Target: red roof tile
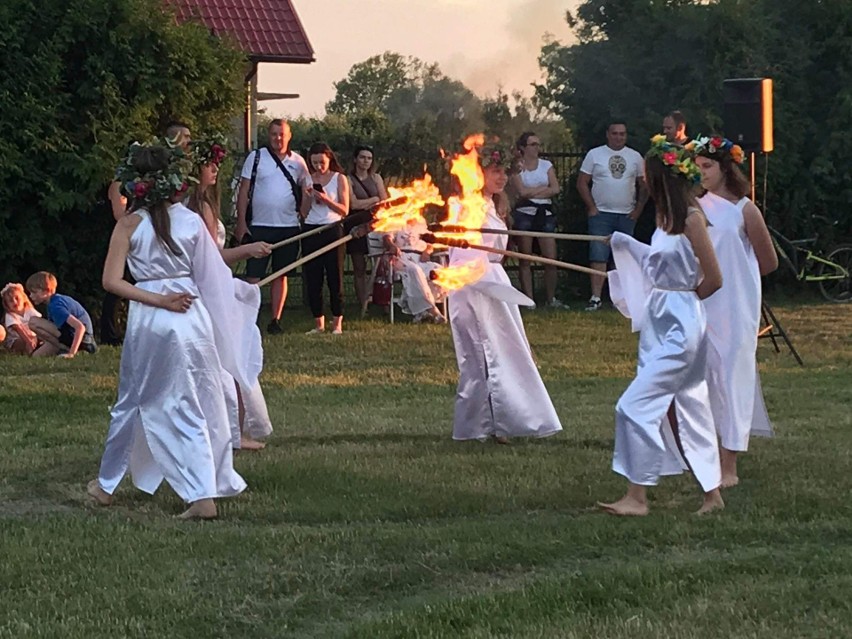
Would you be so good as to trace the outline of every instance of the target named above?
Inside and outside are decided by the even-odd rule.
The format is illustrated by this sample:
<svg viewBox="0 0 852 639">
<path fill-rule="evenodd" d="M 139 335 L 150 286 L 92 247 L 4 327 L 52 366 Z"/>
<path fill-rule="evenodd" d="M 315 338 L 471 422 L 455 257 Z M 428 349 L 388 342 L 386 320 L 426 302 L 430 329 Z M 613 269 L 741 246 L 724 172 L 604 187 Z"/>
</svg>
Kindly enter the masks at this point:
<svg viewBox="0 0 852 639">
<path fill-rule="evenodd" d="M 184 21 L 194 19 L 199 20 L 216 35 L 227 34 L 233 37 L 253 61 L 266 62 L 310 63 L 314 61 L 314 52 L 302 25 L 290 0 L 170 0 L 176 6 L 179 19 Z"/>
</svg>

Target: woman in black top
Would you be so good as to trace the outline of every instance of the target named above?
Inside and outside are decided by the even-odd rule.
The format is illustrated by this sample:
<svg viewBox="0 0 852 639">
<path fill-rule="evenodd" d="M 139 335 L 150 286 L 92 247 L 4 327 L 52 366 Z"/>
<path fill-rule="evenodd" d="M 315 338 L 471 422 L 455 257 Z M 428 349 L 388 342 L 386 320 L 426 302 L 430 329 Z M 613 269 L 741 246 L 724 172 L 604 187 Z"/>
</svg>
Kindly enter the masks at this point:
<svg viewBox="0 0 852 639">
<path fill-rule="evenodd" d="M 350 212 L 344 221 L 344 231 L 349 232 L 357 226 L 369 223 L 371 219 L 371 208 L 388 197 L 381 175 L 374 172 L 373 165 L 374 156 L 372 148 L 363 144 L 355 149 L 353 166 L 350 175 Z M 352 260 L 356 294 L 361 307 L 364 308 L 368 295 L 367 286 L 366 257 L 368 250 L 367 228 L 365 226 L 363 234 L 348 242 L 347 251 Z"/>
</svg>

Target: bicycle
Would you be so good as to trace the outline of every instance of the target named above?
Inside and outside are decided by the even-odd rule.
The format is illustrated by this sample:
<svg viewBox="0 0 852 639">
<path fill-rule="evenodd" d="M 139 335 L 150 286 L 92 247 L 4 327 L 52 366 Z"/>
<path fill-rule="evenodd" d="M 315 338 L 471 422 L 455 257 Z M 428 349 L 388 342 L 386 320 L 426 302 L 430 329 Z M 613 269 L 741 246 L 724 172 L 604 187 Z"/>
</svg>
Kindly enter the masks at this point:
<svg viewBox="0 0 852 639">
<path fill-rule="evenodd" d="M 828 301 L 836 303 L 846 303 L 852 301 L 852 244 L 841 244 L 830 249 L 824 256 L 812 249 L 819 240 L 819 236 L 796 240 L 790 240 L 771 227 L 768 227 L 776 250 L 781 260 L 790 270 L 799 282 L 817 282 L 821 293 Z"/>
</svg>

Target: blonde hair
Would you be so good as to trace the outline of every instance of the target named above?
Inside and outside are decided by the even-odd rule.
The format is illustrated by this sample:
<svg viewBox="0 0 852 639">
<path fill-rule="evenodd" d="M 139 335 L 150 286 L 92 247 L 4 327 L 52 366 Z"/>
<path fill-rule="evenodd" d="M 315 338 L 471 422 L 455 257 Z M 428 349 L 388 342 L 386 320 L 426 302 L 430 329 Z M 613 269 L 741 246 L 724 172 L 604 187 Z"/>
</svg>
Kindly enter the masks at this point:
<svg viewBox="0 0 852 639">
<path fill-rule="evenodd" d="M 26 293 L 23 285 L 19 283 L 9 283 L 4 286 L 0 292 L 0 297 L 2 297 L 2 303 L 5 310 L 9 313 L 15 312 L 9 308 L 9 302 L 11 298 L 11 294 L 15 291 L 19 291 L 22 295 L 24 299 L 24 304 L 25 310 L 29 309 L 34 310 L 34 305 Z"/>
<path fill-rule="evenodd" d="M 57 278 L 52 274 L 45 271 L 40 271 L 30 276 L 26 282 L 26 289 L 29 291 L 45 291 L 54 294 L 57 288 Z"/>
</svg>

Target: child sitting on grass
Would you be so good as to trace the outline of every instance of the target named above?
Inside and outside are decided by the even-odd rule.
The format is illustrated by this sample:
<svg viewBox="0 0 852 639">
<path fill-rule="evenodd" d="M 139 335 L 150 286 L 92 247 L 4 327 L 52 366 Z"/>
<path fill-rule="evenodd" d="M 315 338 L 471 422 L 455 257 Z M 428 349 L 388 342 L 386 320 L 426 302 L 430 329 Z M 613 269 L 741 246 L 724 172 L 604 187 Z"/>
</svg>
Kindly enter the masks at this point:
<svg viewBox="0 0 852 639">
<path fill-rule="evenodd" d="M 38 345 L 38 338 L 29 325 L 30 319 L 42 317 L 25 293 L 23 285 L 19 283 L 8 283 L 3 288 L 0 295 L 5 313 L 0 339 L 0 343 L 12 353 L 24 355 L 31 355 Z"/>
<path fill-rule="evenodd" d="M 44 343 L 33 352 L 34 357 L 59 355 L 65 358 L 73 358 L 80 349 L 91 354 L 97 351 L 97 346 L 94 340 L 92 324 L 90 316 L 79 302 L 70 297 L 56 293 L 57 281 L 53 274 L 42 271 L 32 275 L 27 279 L 26 287 L 34 303 L 47 305 L 47 320 L 40 318 L 33 318 L 30 322 L 30 327 Z"/>
</svg>

